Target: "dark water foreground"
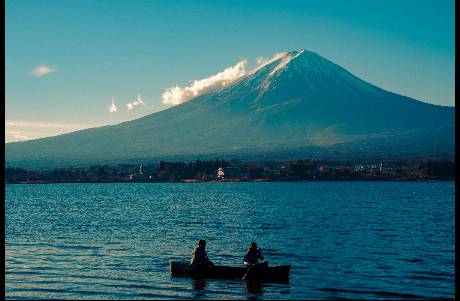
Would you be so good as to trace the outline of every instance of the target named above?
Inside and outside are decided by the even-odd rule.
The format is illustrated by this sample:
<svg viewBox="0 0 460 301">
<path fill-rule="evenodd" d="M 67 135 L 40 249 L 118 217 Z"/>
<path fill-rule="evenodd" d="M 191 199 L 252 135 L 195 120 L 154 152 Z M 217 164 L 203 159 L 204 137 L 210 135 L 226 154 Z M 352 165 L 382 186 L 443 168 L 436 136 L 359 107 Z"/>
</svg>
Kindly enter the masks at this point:
<svg viewBox="0 0 460 301">
<path fill-rule="evenodd" d="M 303 299 L 359 298 L 373 299 L 454 298 L 454 182 L 305 182 L 301 183 L 208 183 L 186 184 L 84 184 L 6 185 L 6 297 L 12 299 L 27 298 L 106 299 Z M 209 256 L 217 264 L 239 265 L 248 242 L 256 240 L 261 247 L 267 260 L 273 265 L 292 264 L 290 284 L 268 284 L 248 283 L 237 280 L 199 280 L 169 277 L 168 259 L 188 259 L 198 238 L 207 239 Z"/>
</svg>

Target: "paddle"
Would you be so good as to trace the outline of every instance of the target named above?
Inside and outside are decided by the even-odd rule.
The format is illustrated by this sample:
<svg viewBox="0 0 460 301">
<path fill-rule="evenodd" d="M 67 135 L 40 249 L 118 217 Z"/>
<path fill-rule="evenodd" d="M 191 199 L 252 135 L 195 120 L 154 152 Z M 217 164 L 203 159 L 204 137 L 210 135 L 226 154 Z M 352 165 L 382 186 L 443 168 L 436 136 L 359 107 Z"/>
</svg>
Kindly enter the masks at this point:
<svg viewBox="0 0 460 301">
<path fill-rule="evenodd" d="M 261 268 L 265 269 L 268 268 L 268 262 L 261 260 L 261 262 L 256 263 L 252 265 L 251 264 L 242 278 L 242 280 L 247 280 L 251 274 L 255 273 L 257 270 L 258 269 L 260 270 Z"/>
</svg>

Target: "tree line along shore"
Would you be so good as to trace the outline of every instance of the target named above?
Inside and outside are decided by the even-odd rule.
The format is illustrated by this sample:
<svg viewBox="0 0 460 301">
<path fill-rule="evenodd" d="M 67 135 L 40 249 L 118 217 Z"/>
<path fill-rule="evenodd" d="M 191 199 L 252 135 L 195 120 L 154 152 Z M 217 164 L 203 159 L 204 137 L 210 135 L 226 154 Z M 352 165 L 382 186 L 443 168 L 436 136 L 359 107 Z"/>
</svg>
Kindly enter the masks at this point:
<svg viewBox="0 0 460 301">
<path fill-rule="evenodd" d="M 200 182 L 231 181 L 235 182 L 244 181 L 313 181 L 336 180 L 342 181 L 365 180 L 395 180 L 406 181 L 429 180 L 455 180 L 455 162 L 447 160 L 430 160 L 426 159 L 414 160 L 367 162 L 363 163 L 301 160 L 261 162 L 244 162 L 233 160 L 228 161 L 215 159 L 209 160 L 197 160 L 190 162 L 174 162 L 162 161 L 158 163 L 149 163 L 106 165 L 94 165 L 76 168 L 72 167 L 28 170 L 21 168 L 9 167 L 5 169 L 5 183 L 65 183 L 74 182 L 78 183 L 115 182 Z"/>
</svg>

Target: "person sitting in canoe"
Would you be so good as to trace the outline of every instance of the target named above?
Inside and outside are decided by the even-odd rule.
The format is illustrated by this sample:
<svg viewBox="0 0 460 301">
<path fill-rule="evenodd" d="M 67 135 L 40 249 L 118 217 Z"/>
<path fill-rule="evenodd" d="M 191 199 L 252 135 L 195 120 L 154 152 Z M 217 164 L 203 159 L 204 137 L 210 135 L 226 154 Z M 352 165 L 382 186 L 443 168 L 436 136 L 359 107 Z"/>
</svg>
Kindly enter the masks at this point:
<svg viewBox="0 0 460 301">
<path fill-rule="evenodd" d="M 198 245 L 194 250 L 192 254 L 191 264 L 197 264 L 209 267 L 210 266 L 214 266 L 214 264 L 210 261 L 208 257 L 205 249 L 206 245 L 206 241 L 204 240 L 199 240 Z"/>
<path fill-rule="evenodd" d="M 252 243 L 248 246 L 248 250 L 245 255 L 243 261 L 245 265 L 249 266 L 257 264 L 258 259 L 259 259 L 263 260 L 264 258 L 261 253 L 261 249 L 259 248 L 257 248 L 257 244 L 254 242 L 250 242 Z"/>
<path fill-rule="evenodd" d="M 247 266 L 247 270 L 245 274 L 242 279 L 244 280 L 249 279 L 255 274 L 256 274 L 258 269 L 259 270 L 269 267 L 267 262 L 262 263 L 258 263 L 258 259 L 264 260 L 264 258 L 262 254 L 261 253 L 261 249 L 257 248 L 257 244 L 254 242 L 250 242 L 252 243 L 248 246 L 248 250 L 245 255 L 243 261 L 246 266 Z"/>
</svg>

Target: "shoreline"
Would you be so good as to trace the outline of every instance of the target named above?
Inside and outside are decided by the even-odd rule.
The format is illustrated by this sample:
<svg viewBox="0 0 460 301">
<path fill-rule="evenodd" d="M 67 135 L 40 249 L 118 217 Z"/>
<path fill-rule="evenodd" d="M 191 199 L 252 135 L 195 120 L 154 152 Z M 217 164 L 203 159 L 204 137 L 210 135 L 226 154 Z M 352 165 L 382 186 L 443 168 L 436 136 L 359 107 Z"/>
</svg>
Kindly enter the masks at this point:
<svg viewBox="0 0 460 301">
<path fill-rule="evenodd" d="M 67 167 L 43 169 L 28 169 L 13 167 L 5 168 L 5 183 L 12 184 L 86 183 L 192 183 L 215 182 L 288 182 L 355 181 L 448 181 L 455 180 L 455 161 L 423 160 L 368 162 L 343 162 L 302 160 L 255 162 L 228 161 L 215 159 L 204 161 L 198 159 L 193 162 L 174 162 L 162 161 L 158 163 L 121 164 L 113 165 L 92 165 L 85 167 Z"/>
<path fill-rule="evenodd" d="M 164 182 L 156 181 L 31 181 L 9 182 L 3 183 L 6 185 L 13 185 L 50 184 L 111 184 L 115 183 L 136 184 L 142 183 L 145 184 L 173 184 L 182 183 L 186 184 L 207 183 L 288 183 L 311 182 L 444 182 L 455 181 L 455 177 L 451 179 L 335 179 L 313 180 L 247 180 L 235 181 L 231 180 L 223 181 L 189 181 L 185 180 L 181 181 L 162 181 Z"/>
</svg>

